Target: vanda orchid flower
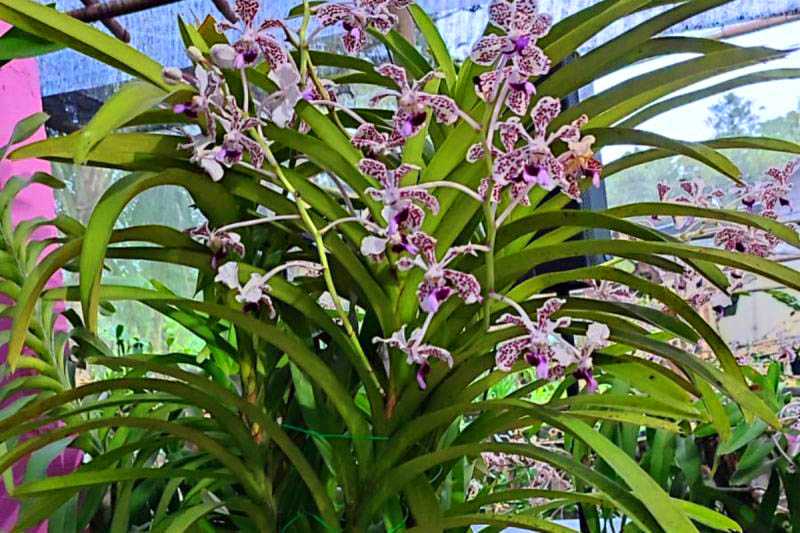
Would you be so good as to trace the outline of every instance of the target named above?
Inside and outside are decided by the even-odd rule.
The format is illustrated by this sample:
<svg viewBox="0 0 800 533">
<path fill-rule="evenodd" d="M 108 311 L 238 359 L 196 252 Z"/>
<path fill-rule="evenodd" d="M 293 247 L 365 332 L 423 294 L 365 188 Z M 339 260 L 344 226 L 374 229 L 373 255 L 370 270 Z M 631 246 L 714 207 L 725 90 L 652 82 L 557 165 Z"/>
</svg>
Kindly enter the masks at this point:
<svg viewBox="0 0 800 533">
<path fill-rule="evenodd" d="M 386 229 L 388 242 L 401 248 L 393 250 L 398 253 L 402 249 L 412 254 L 416 254 L 417 250 L 404 240 L 399 240 L 401 234 L 409 235 L 420 228 L 425 216 L 423 207 L 433 214 L 437 214 L 439 210 L 439 203 L 436 198 L 422 188 L 413 186 L 401 186 L 403 177 L 419 169 L 411 165 L 403 164 L 394 170 L 389 170 L 382 162 L 371 159 L 362 159 L 358 166 L 362 173 L 378 180 L 383 189 L 369 188 L 365 191 L 372 199 L 383 203 L 382 215 L 388 225 Z M 384 252 L 377 249 L 366 255 L 374 255 Z"/>
<path fill-rule="evenodd" d="M 345 50 L 350 54 L 355 54 L 364 49 L 367 43 L 367 29 L 374 28 L 385 35 L 398 24 L 398 17 L 391 11 L 404 8 L 411 4 L 414 0 L 352 0 L 344 2 L 328 2 L 317 7 L 315 13 L 320 24 L 325 27 L 341 23 L 344 30 L 343 43 Z"/>
<path fill-rule="evenodd" d="M 235 262 L 228 262 L 220 267 L 214 281 L 222 284 L 230 289 L 237 291 L 236 301 L 244 304 L 245 311 L 258 312 L 263 306 L 267 309 L 269 318 L 273 319 L 277 316 L 272 300 L 269 295 L 271 288 L 268 283 L 273 277 L 282 272 L 292 269 L 299 275 L 307 277 L 317 277 L 322 275 L 323 269 L 319 264 L 306 261 L 289 261 L 286 263 L 278 266 L 264 274 L 252 273 L 245 285 L 241 285 L 240 280 L 239 264 Z"/>
<path fill-rule="evenodd" d="M 285 128 L 293 119 L 295 115 L 295 108 L 298 102 L 303 99 L 303 93 L 300 88 L 301 79 L 299 71 L 292 61 L 287 62 L 270 71 L 269 78 L 277 85 L 278 89 L 264 98 L 261 103 L 261 107 L 273 123 L 280 128 Z"/>
<path fill-rule="evenodd" d="M 580 130 L 588 120 L 585 115 L 549 135 L 547 131 L 550 124 L 561 112 L 560 100 L 550 97 L 542 97 L 531 112 L 535 135 L 529 134 L 517 118 L 499 123 L 497 129 L 504 151 L 493 147 L 493 176 L 482 183 L 481 190 L 484 194 L 488 192 L 491 184 L 491 197 L 494 202 L 500 202 L 502 190 L 508 188 L 512 199 L 518 204 L 529 205 L 529 193 L 535 185 L 549 191 L 559 186 L 563 193 L 580 202 L 581 194 L 580 180 L 588 176 L 598 186 L 602 166 L 594 157 L 591 146 L 595 140 L 592 136 L 581 137 Z M 485 156 L 485 148 L 480 144 L 476 144 L 468 151 L 467 162 L 477 162 Z M 568 150 L 556 158 L 550 147 L 557 139 L 568 143 Z"/>
<path fill-rule="evenodd" d="M 360 125 L 352 137 L 351 142 L 355 147 L 362 151 L 369 157 L 373 157 L 385 154 L 390 151 L 402 147 L 405 142 L 405 138 L 401 136 L 395 131 L 389 134 L 379 131 L 372 123 L 365 123 Z"/>
<path fill-rule="evenodd" d="M 520 308 L 517 315 L 505 313 L 498 319 L 497 324 L 503 326 L 517 326 L 523 328 L 527 334 L 503 342 L 498 345 L 496 351 L 496 365 L 501 371 L 510 372 L 517 361 L 522 358 L 530 365 L 536 368 L 537 378 L 546 380 L 549 376 L 551 364 L 558 350 L 564 350 L 562 343 L 557 340 L 557 329 L 569 326 L 570 320 L 566 316 L 552 321 L 552 316 L 557 313 L 565 301 L 557 298 L 548 299 L 538 310 L 536 323 L 532 321 L 527 314 Z"/>
<path fill-rule="evenodd" d="M 596 391 L 598 384 L 593 374 L 593 361 L 592 356 L 594 352 L 609 345 L 610 330 L 606 324 L 593 323 L 588 326 L 583 344 L 581 346 L 574 363 L 578 366 L 573 374 L 577 380 L 583 380 L 586 384 L 586 390 L 591 393 Z M 574 362 L 568 359 L 560 362 L 563 368 Z"/>
<path fill-rule="evenodd" d="M 173 111 L 177 114 L 182 114 L 191 119 L 204 118 L 211 135 L 215 132 L 214 128 L 215 123 L 211 116 L 210 111 L 212 107 L 221 108 L 225 102 L 225 98 L 221 88 L 224 84 L 224 80 L 220 72 L 211 65 L 207 67 L 197 63 L 192 74 L 185 73 L 174 67 L 164 69 L 164 77 L 166 82 L 171 84 L 182 83 L 188 83 L 198 91 L 189 101 L 173 105 Z"/>
<path fill-rule="evenodd" d="M 229 112 L 217 117 L 225 132 L 222 146 L 222 151 L 218 160 L 224 165 L 229 168 L 241 162 L 245 153 L 249 154 L 251 165 L 260 168 L 263 163 L 265 155 L 264 151 L 258 143 L 248 136 L 247 131 L 257 126 L 260 121 L 251 117 L 246 117 L 238 107 L 233 107 Z"/>
<path fill-rule="evenodd" d="M 766 257 L 772 254 L 777 246 L 781 242 L 779 238 L 769 232 L 751 227 L 747 227 L 731 225 L 726 225 L 717 231 L 714 237 L 714 243 L 719 246 L 729 251 L 734 251 L 761 257 Z"/>
<path fill-rule="evenodd" d="M 461 255 L 470 255 L 477 256 L 477 252 L 489 250 L 486 246 L 469 244 L 469 245 L 453 247 L 446 252 L 441 260 L 436 260 L 436 239 L 422 232 L 418 232 L 412 235 L 409 239 L 411 245 L 419 250 L 419 255 L 412 258 L 403 256 L 397 263 L 397 267 L 401 270 L 408 270 L 417 267 L 424 271 L 424 278 L 418 288 L 418 296 L 421 309 L 425 312 L 431 314 L 436 313 L 441 305 L 455 293 L 467 304 L 482 302 L 481 287 L 476 277 L 470 274 L 447 268 L 450 263 Z"/>
<path fill-rule="evenodd" d="M 271 29 L 284 27 L 282 21 L 269 19 L 256 26 L 256 18 L 261 6 L 259 0 L 235 0 L 234 10 L 241 24 L 235 25 L 223 20 L 217 23 L 217 31 L 237 30 L 241 32 L 238 40 L 231 45 L 219 44 L 212 46 L 210 53 L 216 64 L 223 68 L 230 68 L 241 69 L 256 65 L 262 57 L 269 65 L 272 70 L 290 59 L 281 42 L 268 33 Z"/>
<path fill-rule="evenodd" d="M 423 344 L 423 340 L 432 315 L 428 315 L 425 325 L 421 328 L 416 328 L 408 338 L 405 325 L 398 331 L 388 338 L 374 337 L 373 343 L 381 343 L 401 351 L 406 354 L 408 364 L 417 364 L 418 368 L 416 377 L 419 388 L 423 390 L 427 388 L 426 378 L 431 368 L 430 359 L 437 359 L 452 367 L 453 361 L 451 354 L 445 349 L 428 344 Z"/>
<path fill-rule="evenodd" d="M 529 78 L 549 74 L 552 62 L 536 44 L 536 40 L 548 33 L 552 20 L 548 15 L 537 14 L 536 0 L 495 0 L 490 7 L 490 22 L 508 32 L 504 35 L 489 34 L 478 41 L 472 51 L 471 58 L 476 64 L 486 66 L 498 65 L 497 67 L 477 76 L 474 81 L 476 93 L 484 102 L 493 102 L 498 98 L 515 114 L 522 116 L 527 112 L 531 99 L 536 93 L 536 88 Z"/>
<path fill-rule="evenodd" d="M 741 195 L 741 202 L 749 212 L 756 212 L 759 207 L 763 215 L 774 219 L 781 210 L 787 210 L 792 207 L 790 198 L 793 187 L 792 179 L 800 168 L 800 158 L 787 163 L 783 168 L 774 167 L 769 169 L 766 173 L 767 178 L 748 186 Z"/>
<path fill-rule="evenodd" d="M 664 182 L 657 183 L 657 191 L 658 197 L 661 202 L 671 202 L 706 208 L 719 208 L 721 200 L 725 197 L 725 193 L 721 188 L 707 186 L 701 179 L 681 179 L 678 184 L 678 189 L 675 190 L 668 184 Z M 695 222 L 695 217 L 672 217 L 677 230 L 685 230 Z M 658 220 L 658 216 L 653 216 L 653 220 Z"/>
<path fill-rule="evenodd" d="M 484 102 L 492 102 L 501 95 L 500 88 L 506 83 L 505 104 L 511 111 L 520 116 L 525 115 L 530 105 L 531 99 L 536 93 L 536 87 L 530 80 L 530 75 L 522 73 L 517 67 L 509 66 L 500 69 L 488 71 L 475 78 L 475 92 Z M 535 71 L 537 76 L 549 73 L 550 63 L 548 58 L 542 54 L 539 64 L 539 68 Z"/>
<path fill-rule="evenodd" d="M 503 326 L 516 326 L 524 329 L 527 334 L 499 343 L 496 349 L 496 362 L 498 369 L 509 373 L 520 358 L 524 358 L 527 363 L 536 368 L 537 379 L 544 379 L 561 375 L 568 366 L 575 364 L 576 368 L 573 375 L 576 379 L 585 381 L 587 391 L 594 392 L 598 386 L 592 371 L 592 354 L 597 350 L 608 345 L 609 330 L 606 325 L 595 323 L 589 325 L 583 345 L 578 350 L 561 337 L 557 330 L 569 326 L 570 320 L 566 316 L 552 321 L 552 316 L 560 310 L 565 301 L 555 298 L 548 299 L 537 311 L 537 321 L 533 322 L 523 308 L 514 301 L 499 295 L 492 295 L 497 299 L 511 306 L 517 311 L 517 315 L 503 314 L 496 324 Z"/>
<path fill-rule="evenodd" d="M 587 288 L 583 289 L 582 296 L 590 299 L 609 302 L 630 303 L 635 303 L 637 300 L 636 293 L 626 285 L 606 280 L 589 280 Z"/>
<path fill-rule="evenodd" d="M 201 225 L 197 227 L 188 229 L 186 234 L 208 247 L 212 253 L 212 267 L 215 271 L 224 259 L 232 252 L 241 257 L 245 255 L 246 250 L 239 234 L 231 231 L 217 230 L 212 231 L 207 221 Z"/>
<path fill-rule="evenodd" d="M 241 162 L 244 158 L 245 153 L 249 154 L 251 163 L 257 167 L 261 167 L 265 155 L 261 146 L 247 135 L 246 131 L 260 123 L 256 118 L 245 118 L 239 108 L 233 108 L 230 113 L 220 114 L 216 112 L 209 113 L 211 118 L 209 124 L 214 124 L 218 120 L 225 131 L 222 145 L 216 145 L 216 139 L 207 134 L 192 136 L 190 143 L 181 145 L 182 148 L 191 148 L 193 153 L 189 161 L 198 164 L 215 181 L 221 181 L 224 176 L 224 167 L 231 167 Z M 216 131 L 216 127 L 208 126 L 209 132 Z"/>
<path fill-rule="evenodd" d="M 394 135 L 403 138 L 413 137 L 421 130 L 427 119 L 427 110 L 432 109 L 434 118 L 437 122 L 448 125 L 454 124 L 459 118 L 466 120 L 479 130 L 479 128 L 467 114 L 460 110 L 452 98 L 435 94 L 430 94 L 424 91 L 424 87 L 432 80 L 443 76 L 438 72 L 431 72 L 411 85 L 405 69 L 394 64 L 386 63 L 376 68 L 376 72 L 393 80 L 398 87 L 399 91 L 384 91 L 373 97 L 370 101 L 372 105 L 376 105 L 383 100 L 390 97 L 396 98 L 398 107 L 394 117 Z"/>
<path fill-rule="evenodd" d="M 525 76 L 541 75 L 542 65 L 550 63 L 540 48 L 536 45 L 536 41 L 548 33 L 553 20 L 548 14 L 538 14 L 537 9 L 538 0 L 494 0 L 489 6 L 490 22 L 496 26 L 505 30 L 506 34 L 502 35 L 491 34 L 482 38 L 474 45 L 471 55 L 472 61 L 479 65 L 490 66 L 500 61 L 502 67 L 510 58 L 519 73 Z"/>
</svg>

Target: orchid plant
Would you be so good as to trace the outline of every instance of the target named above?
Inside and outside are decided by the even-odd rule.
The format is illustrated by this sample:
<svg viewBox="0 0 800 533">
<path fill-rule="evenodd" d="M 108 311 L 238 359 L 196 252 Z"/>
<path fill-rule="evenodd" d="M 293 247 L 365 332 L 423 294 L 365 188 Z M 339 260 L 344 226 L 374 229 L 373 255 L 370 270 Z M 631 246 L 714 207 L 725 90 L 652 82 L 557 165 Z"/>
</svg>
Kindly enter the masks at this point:
<svg viewBox="0 0 800 533">
<path fill-rule="evenodd" d="M 9 157 L 70 161 L 131 171 L 103 195 L 86 227 L 62 217 L 52 222 L 63 234 L 38 263 L 4 279 L 0 289 L 14 299 L 7 365 L 64 379 L 24 381 L 36 394 L 0 411 L 0 470 L 67 445 L 83 451 L 84 463 L 73 474 L 6 484 L 23 506 L 18 528 L 29 527 L 65 508 L 77 517 L 69 530 L 147 531 L 465 531 L 476 523 L 565 532 L 549 518 L 552 511 L 582 517 L 588 531 L 600 531 L 600 517 L 622 517 L 644 532 L 740 529 L 717 510 L 676 499 L 646 471 L 620 439 L 655 432 L 684 435 L 710 428 L 723 440 L 731 438 L 722 402 L 796 447 L 796 427 L 784 429 L 776 407 L 754 389 L 730 349 L 699 312 L 702 305 L 724 303 L 746 271 L 800 290 L 800 274 L 768 258 L 778 244 L 800 245 L 796 231 L 777 220 L 794 167 L 771 173 L 772 182 L 746 187 L 733 163 L 710 146 L 668 139 L 634 128 L 645 117 L 670 108 L 661 100 L 688 84 L 785 54 L 768 48 L 721 47 L 702 38 L 658 38 L 667 28 L 726 1 L 677 2 L 585 56 L 564 60 L 609 25 L 662 1 L 604 1 L 556 23 L 531 0 L 491 0 L 487 30 L 464 61 L 453 59 L 429 14 L 409 0 L 305 1 L 280 20 L 263 18 L 258 0 L 235 0 L 236 22 L 179 23 L 191 68 L 163 66 L 95 29 L 30 0 L 0 0 L 0 15 L 32 40 L 72 47 L 140 78 L 119 90 L 81 131 L 16 148 Z M 687 181 L 677 194 L 662 186 L 661 201 L 590 212 L 579 207 L 584 194 L 621 170 L 666 153 L 686 154 L 730 177 L 739 188 L 734 200 Z M 203 353 L 114 354 L 97 335 L 101 312 L 119 300 L 136 300 L 182 325 L 205 343 Z M 168 185 L 188 190 L 207 222 L 196 228 L 115 227 L 121 211 L 142 191 Z M 110 259 L 156 261 L 184 265 L 197 271 L 197 297 L 182 299 L 155 281 L 151 289 L 103 283 L 104 263 Z M 694 51 L 700 56 L 642 75 L 569 107 L 566 96 L 641 56 Z M 71 324 L 69 359 L 44 343 L 37 311 L 56 301 L 79 301 L 81 313 L 66 312 Z M 538 481 L 529 487 L 502 488 L 496 468 L 516 459 L 536 468 Z M 603 167 L 600 150 L 612 144 L 638 144 L 654 148 Z M 719 144 L 800 153 L 800 147 L 784 141 L 747 138 Z M 79 285 L 46 290 L 47 280 L 62 267 L 78 272 Z M 545 263 L 586 256 L 597 258 L 586 267 L 541 270 Z M 367 109 L 351 104 L 352 87 L 367 85 L 372 98 Z M 343 32 L 344 55 L 321 51 L 331 32 Z M 587 227 L 612 230 L 615 238 L 574 241 Z M 377 43 L 387 51 L 377 65 L 356 56 Z M 4 257 L 14 258 L 29 233 L 7 239 Z M 61 427 L 21 440 L 29 430 L 57 420 Z M 74 369 L 95 369 L 94 380 L 75 384 Z M 5 210 L 25 180 L 3 192 Z M 699 344 L 708 345 L 713 361 L 693 353 Z M 498 384 L 512 382 L 511 389 L 496 395 Z"/>
</svg>

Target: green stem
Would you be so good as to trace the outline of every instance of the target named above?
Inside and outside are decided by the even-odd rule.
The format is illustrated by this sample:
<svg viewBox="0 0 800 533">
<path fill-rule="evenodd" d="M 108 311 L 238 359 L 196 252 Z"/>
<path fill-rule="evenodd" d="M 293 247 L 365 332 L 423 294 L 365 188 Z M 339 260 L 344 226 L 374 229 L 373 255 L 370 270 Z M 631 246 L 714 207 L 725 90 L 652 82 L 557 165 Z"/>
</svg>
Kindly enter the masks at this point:
<svg viewBox="0 0 800 533">
<path fill-rule="evenodd" d="M 305 226 L 314 239 L 318 252 L 320 263 L 323 268 L 323 275 L 328 291 L 332 298 L 337 315 L 341 321 L 358 357 L 360 365 L 366 374 L 365 386 L 370 397 L 373 410 L 377 411 L 372 418 L 376 424 L 382 417 L 380 412 L 382 405 L 379 382 L 359 341 L 356 333 L 343 306 L 335 286 L 322 235 L 314 223 L 308 210 L 308 206 L 295 188 L 287 178 L 266 141 L 260 132 L 255 132 L 257 140 L 265 152 L 267 160 L 286 191 L 295 197 L 299 215 Z M 379 401 L 374 405 L 373 400 Z"/>
<path fill-rule="evenodd" d="M 487 105 L 483 120 L 483 129 L 488 133 L 484 139 L 484 160 L 487 170 L 487 179 L 491 180 L 488 185 L 483 205 L 484 217 L 486 228 L 486 243 L 489 248 L 485 255 L 486 267 L 486 274 L 485 287 L 487 295 L 495 292 L 495 249 L 497 228 L 495 222 L 495 207 L 492 200 L 492 188 L 493 160 L 492 156 L 493 140 L 489 135 L 492 129 L 490 125 L 495 113 L 493 106 Z M 484 305 L 484 329 L 488 330 L 491 324 L 491 298 L 486 297 Z"/>
</svg>

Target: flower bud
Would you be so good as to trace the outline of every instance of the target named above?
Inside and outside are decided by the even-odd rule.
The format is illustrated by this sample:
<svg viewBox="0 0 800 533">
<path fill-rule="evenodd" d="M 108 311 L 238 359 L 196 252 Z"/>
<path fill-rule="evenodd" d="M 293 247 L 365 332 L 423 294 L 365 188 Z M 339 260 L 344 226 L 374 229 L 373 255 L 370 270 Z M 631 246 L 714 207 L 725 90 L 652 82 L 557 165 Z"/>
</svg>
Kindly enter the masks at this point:
<svg viewBox="0 0 800 533">
<path fill-rule="evenodd" d="M 182 72 L 179 68 L 175 67 L 167 67 L 162 70 L 162 75 L 165 81 L 170 84 L 176 84 L 180 83 L 184 81 Z"/>
<path fill-rule="evenodd" d="M 219 67 L 229 69 L 234 68 L 237 55 L 237 51 L 232 46 L 225 44 L 215 44 L 210 51 L 210 56 L 213 63 Z"/>
<path fill-rule="evenodd" d="M 194 46 L 190 46 L 187 50 L 187 54 L 192 61 L 196 63 L 204 63 L 205 59 L 202 53 L 198 48 Z"/>
</svg>

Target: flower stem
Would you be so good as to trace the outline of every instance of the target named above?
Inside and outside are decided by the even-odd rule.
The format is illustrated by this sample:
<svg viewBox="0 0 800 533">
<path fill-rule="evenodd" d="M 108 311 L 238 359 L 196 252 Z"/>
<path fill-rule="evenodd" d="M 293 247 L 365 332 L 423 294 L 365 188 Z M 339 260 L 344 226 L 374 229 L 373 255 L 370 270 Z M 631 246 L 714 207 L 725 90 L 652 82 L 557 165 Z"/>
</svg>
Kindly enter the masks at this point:
<svg viewBox="0 0 800 533">
<path fill-rule="evenodd" d="M 507 82 L 501 90 L 496 101 L 493 106 L 487 105 L 484 121 L 484 127 L 487 133 L 484 139 L 484 160 L 487 170 L 487 179 L 490 180 L 484 201 L 484 216 L 486 227 L 488 252 L 486 254 L 486 278 L 485 283 L 487 292 L 491 294 L 495 292 L 495 249 L 497 229 L 496 220 L 496 206 L 492 199 L 492 178 L 494 170 L 492 151 L 494 140 L 494 132 L 502 104 L 507 94 Z M 488 330 L 491 325 L 491 300 L 487 298 L 484 305 L 484 329 Z"/>
<path fill-rule="evenodd" d="M 420 184 L 414 185 L 410 188 L 417 189 L 448 188 L 457 190 L 469 196 L 482 204 L 485 199 L 473 190 L 459 183 L 448 181 L 434 181 L 432 182 L 427 182 Z"/>
<path fill-rule="evenodd" d="M 296 198 L 296 204 L 300 217 L 316 244 L 326 286 L 332 298 L 336 312 L 343 325 L 357 355 L 363 370 L 367 375 L 365 385 L 370 393 L 370 397 L 373 409 L 378 410 L 382 409 L 381 392 L 380 383 L 361 346 L 356 333 L 343 306 L 335 286 L 322 235 L 314 223 L 308 210 L 307 205 L 298 192 L 284 174 L 281 166 L 275 158 L 270 147 L 262 135 L 256 131 L 255 136 L 265 153 L 266 158 L 282 185 L 290 194 Z M 375 413 L 374 419 L 378 421 L 382 418 L 379 413 Z"/>
<path fill-rule="evenodd" d="M 228 232 L 237 229 L 279 221 L 294 220 L 300 219 L 299 215 L 282 215 L 278 216 L 272 216 L 229 224 L 215 230 L 215 233 L 219 233 Z"/>
</svg>

